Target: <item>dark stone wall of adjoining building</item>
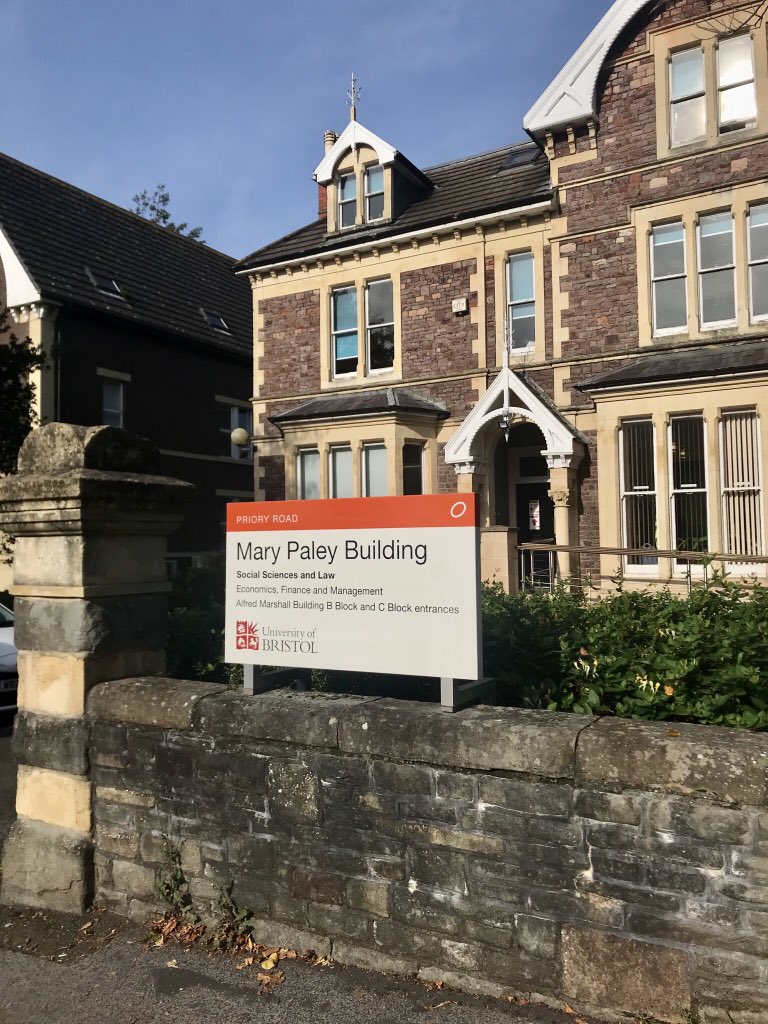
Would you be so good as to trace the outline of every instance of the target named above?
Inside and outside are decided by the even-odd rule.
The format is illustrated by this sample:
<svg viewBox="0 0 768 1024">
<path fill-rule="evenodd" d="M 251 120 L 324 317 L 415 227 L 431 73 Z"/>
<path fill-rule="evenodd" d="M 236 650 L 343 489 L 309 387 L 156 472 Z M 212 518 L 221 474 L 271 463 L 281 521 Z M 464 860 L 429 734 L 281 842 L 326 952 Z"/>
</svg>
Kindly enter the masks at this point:
<svg viewBox="0 0 768 1024">
<path fill-rule="evenodd" d="M 768 1016 L 768 738 L 730 730 L 611 720 L 509 709 L 477 708 L 448 716 L 434 706 L 389 700 L 278 692 L 253 698 L 199 684 L 140 678 L 97 686 L 90 695 L 97 902 L 133 916 L 146 918 L 155 908 L 154 881 L 162 869 L 165 836 L 180 849 L 198 912 L 210 917 L 219 886 L 233 882 L 235 898 L 255 915 L 257 938 L 267 943 L 312 948 L 343 962 L 408 974 L 488 993 L 529 993 L 532 998 L 681 1022 L 686 1020 L 752 1022 Z"/>
</svg>

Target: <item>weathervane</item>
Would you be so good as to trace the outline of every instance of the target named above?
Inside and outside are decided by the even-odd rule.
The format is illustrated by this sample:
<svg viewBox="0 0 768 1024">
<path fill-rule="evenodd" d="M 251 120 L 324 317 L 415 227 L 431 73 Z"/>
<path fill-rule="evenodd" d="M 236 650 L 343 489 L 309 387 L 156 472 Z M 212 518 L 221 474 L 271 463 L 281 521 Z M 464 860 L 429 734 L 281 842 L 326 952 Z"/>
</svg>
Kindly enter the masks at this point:
<svg viewBox="0 0 768 1024">
<path fill-rule="evenodd" d="M 361 89 L 358 84 L 354 71 L 352 74 L 350 87 L 347 91 L 347 102 L 350 108 L 350 121 L 356 121 L 356 106 L 361 94 Z"/>
</svg>

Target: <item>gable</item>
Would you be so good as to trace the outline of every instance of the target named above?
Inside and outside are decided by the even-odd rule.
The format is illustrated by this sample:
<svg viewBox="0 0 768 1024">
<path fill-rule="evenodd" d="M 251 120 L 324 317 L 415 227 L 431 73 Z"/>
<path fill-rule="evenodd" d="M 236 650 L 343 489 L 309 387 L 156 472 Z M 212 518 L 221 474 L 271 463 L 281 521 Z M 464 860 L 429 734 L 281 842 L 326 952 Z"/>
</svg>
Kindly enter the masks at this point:
<svg viewBox="0 0 768 1024">
<path fill-rule="evenodd" d="M 528 132 L 538 135 L 596 117 L 596 88 L 599 72 L 614 42 L 633 17 L 653 0 L 617 0 L 550 85 L 527 113 L 524 119 L 524 127 Z"/>
</svg>

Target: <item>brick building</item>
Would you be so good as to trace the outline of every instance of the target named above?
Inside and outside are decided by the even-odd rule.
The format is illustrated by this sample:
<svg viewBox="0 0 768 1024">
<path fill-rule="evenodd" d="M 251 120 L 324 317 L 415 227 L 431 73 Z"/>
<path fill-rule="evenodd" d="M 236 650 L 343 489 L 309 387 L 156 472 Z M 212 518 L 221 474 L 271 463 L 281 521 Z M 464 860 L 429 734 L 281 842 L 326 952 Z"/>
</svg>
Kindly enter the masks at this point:
<svg viewBox="0 0 768 1024">
<path fill-rule="evenodd" d="M 318 220 L 241 261 L 238 270 L 252 279 L 255 317 L 255 418 L 260 462 L 259 494 L 266 499 L 474 489 L 482 496 L 484 574 L 514 581 L 517 544 L 554 539 L 561 546 L 628 548 L 625 556 L 558 553 L 560 569 L 611 577 L 620 565 L 629 580 L 675 579 L 687 571 L 689 560 L 659 551 L 724 552 L 731 566 L 764 554 L 764 504 L 768 294 L 768 63 L 765 4 L 715 0 L 618 0 L 524 119 L 531 141 L 422 171 L 353 118 L 341 136 L 326 132 L 324 157 L 314 172 L 319 191 Z"/>
<path fill-rule="evenodd" d="M 17 336 L 28 336 L 45 355 L 45 365 L 36 375 L 38 416 L 41 422 L 59 421 L 85 425 L 112 424 L 149 438 L 159 447 L 161 471 L 195 484 L 196 494 L 190 516 L 170 541 L 170 555 L 177 568 L 222 549 L 225 503 L 252 495 L 251 451 L 232 446 L 229 432 L 238 425 L 251 428 L 251 380 L 250 309 L 248 284 L 233 274 L 234 259 L 175 233 L 0 153 L 0 305 L 10 308 Z M 9 584 L 10 573 L 0 565 L 0 591 Z"/>
</svg>

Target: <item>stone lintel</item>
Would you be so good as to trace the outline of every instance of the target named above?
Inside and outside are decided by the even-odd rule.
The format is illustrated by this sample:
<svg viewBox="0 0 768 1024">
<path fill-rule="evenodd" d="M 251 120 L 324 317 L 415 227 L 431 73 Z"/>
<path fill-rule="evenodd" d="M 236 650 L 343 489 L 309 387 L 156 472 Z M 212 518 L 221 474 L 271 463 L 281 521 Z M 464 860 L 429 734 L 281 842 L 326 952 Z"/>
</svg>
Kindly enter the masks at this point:
<svg viewBox="0 0 768 1024">
<path fill-rule="evenodd" d="M 763 806 L 768 805 L 768 735 L 710 726 L 632 721 L 603 717 L 582 735 L 577 751 L 576 782 L 583 788 L 611 786 L 655 790 L 701 797 L 724 803 Z"/>
<path fill-rule="evenodd" d="M 20 651 L 18 656 L 19 682 L 19 710 L 52 716 L 74 717 L 85 713 L 86 695 L 93 686 L 106 680 L 123 678 L 139 674 L 159 674 L 165 670 L 165 655 L 163 651 L 123 651 L 102 655 L 96 655 L 82 652 L 72 653 Z"/>
<path fill-rule="evenodd" d="M 197 682 L 154 677 L 150 678 L 126 678 L 103 683 L 90 691 L 87 702 L 87 710 L 92 718 L 104 720 L 182 730 L 191 728 L 197 705 L 206 698 L 216 697 L 220 698 L 227 692 L 222 684 Z"/>
<path fill-rule="evenodd" d="M 91 841 L 82 835 L 38 822 L 20 818 L 14 822 L 3 850 L 1 899 L 4 904 L 38 907 L 72 913 L 82 913 L 90 904 L 92 898 L 93 854 Z"/>
<path fill-rule="evenodd" d="M 74 832 L 89 834 L 91 827 L 91 787 L 88 779 L 42 768 L 20 765 L 18 769 L 17 782 L 16 811 L 19 816 L 27 818 Z"/>
<path fill-rule="evenodd" d="M 439 705 L 406 702 L 386 699 L 369 703 L 346 713 L 340 722 L 339 745 L 344 752 L 369 754 L 393 759 L 449 764 L 457 767 L 520 772 L 548 778 L 573 779 L 576 740 L 592 719 L 581 716 L 519 709 L 478 707 L 446 717 Z"/>
</svg>

